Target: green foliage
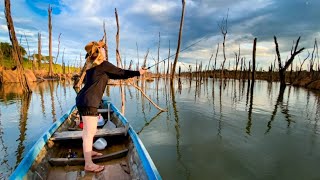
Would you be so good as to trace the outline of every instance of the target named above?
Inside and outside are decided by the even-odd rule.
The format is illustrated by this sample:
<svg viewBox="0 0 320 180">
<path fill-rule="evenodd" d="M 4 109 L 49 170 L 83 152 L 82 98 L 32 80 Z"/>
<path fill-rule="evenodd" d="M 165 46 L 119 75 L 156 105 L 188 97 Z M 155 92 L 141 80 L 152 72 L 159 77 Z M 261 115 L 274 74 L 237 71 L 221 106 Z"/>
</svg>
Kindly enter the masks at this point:
<svg viewBox="0 0 320 180">
<path fill-rule="evenodd" d="M 7 58 L 11 58 L 12 56 L 12 45 L 6 42 L 0 42 L 0 55 L 2 55 L 2 57 Z M 20 47 L 20 51 L 22 56 L 26 55 L 26 51 L 21 45 Z"/>
<path fill-rule="evenodd" d="M 63 71 L 64 69 L 62 65 L 58 64 L 53 64 L 53 69 L 54 73 L 62 73 L 64 74 L 70 72 L 68 73 L 78 73 L 80 72 L 80 68 L 72 67 L 65 67 L 65 72 Z M 12 58 L 1 58 L 0 56 L 0 66 L 1 66 L 7 69 L 11 69 L 11 68 L 15 67 L 15 64 Z M 23 65 L 24 69 L 32 69 L 33 63 L 33 61 L 29 61 L 25 58 L 24 57 Z M 41 70 L 49 71 L 49 64 L 47 63 L 43 63 L 42 62 L 40 71 Z M 68 70 L 69 68 L 69 71 Z"/>
<path fill-rule="evenodd" d="M 12 45 L 6 42 L 0 42 L 0 66 L 1 66 L 7 69 L 10 69 L 16 66 L 14 60 L 13 62 L 12 53 Z M 48 65 L 49 60 L 49 56 L 43 56 L 42 54 L 41 59 L 41 69 L 39 70 L 44 70 L 49 71 L 49 63 Z M 30 62 L 27 58 L 23 58 L 23 65 L 24 69 L 32 69 L 33 67 L 33 63 L 32 59 Z M 53 69 L 54 73 L 63 73 L 64 68 L 59 64 L 53 64 Z M 80 72 L 80 69 L 75 67 L 65 67 L 65 73 L 71 72 L 70 73 L 76 72 Z M 22 56 L 26 55 L 26 52 L 24 48 L 20 46 Z M 34 54 L 30 56 L 35 58 L 38 59 L 38 54 Z"/>
<path fill-rule="evenodd" d="M 49 56 L 45 56 L 41 55 L 41 61 L 48 62 L 49 62 L 49 58 L 50 60 Z M 39 54 L 34 54 L 30 56 L 34 57 L 33 56 L 37 59 L 38 59 Z M 54 60 L 54 57 L 53 58 Z"/>
</svg>

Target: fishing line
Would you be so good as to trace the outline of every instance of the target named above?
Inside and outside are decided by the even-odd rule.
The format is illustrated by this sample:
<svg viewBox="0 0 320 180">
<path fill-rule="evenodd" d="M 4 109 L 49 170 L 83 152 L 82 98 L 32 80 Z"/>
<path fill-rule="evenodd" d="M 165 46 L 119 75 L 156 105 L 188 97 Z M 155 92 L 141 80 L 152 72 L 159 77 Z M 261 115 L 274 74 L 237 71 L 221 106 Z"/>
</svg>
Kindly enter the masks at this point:
<svg viewBox="0 0 320 180">
<path fill-rule="evenodd" d="M 197 44 L 202 41 L 202 40 L 207 39 L 210 37 L 208 36 L 206 37 L 205 35 L 204 37 L 194 43 L 193 43 L 190 45 L 179 51 L 180 52 L 182 52 Z M 172 55 L 167 58 L 164 59 L 160 61 L 159 62 L 152 65 L 146 68 L 143 69 L 150 69 L 152 67 L 157 66 L 155 65 L 159 64 L 164 61 L 167 60 L 172 57 L 176 55 L 178 53 L 176 53 Z"/>
</svg>

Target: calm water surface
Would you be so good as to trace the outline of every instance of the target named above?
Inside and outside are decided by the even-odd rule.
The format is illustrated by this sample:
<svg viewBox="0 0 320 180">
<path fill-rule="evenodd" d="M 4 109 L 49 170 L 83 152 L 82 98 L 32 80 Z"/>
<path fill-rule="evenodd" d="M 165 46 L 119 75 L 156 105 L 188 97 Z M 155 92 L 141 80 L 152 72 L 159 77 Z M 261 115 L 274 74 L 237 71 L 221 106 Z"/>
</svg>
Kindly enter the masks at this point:
<svg viewBox="0 0 320 180">
<path fill-rule="evenodd" d="M 160 107 L 168 109 L 168 112 L 158 113 L 158 110 L 133 87 L 125 86 L 126 99 L 125 106 L 125 115 L 139 135 L 151 156 L 163 179 L 306 179 L 320 179 L 319 165 L 320 161 L 320 129 L 319 125 L 320 113 L 320 93 L 289 86 L 281 93 L 279 83 L 268 83 L 264 81 L 256 81 L 253 89 L 249 88 L 247 82 L 230 80 L 220 86 L 219 81 L 208 80 L 199 84 L 194 81 L 183 79 L 179 87 L 178 83 L 173 89 L 163 80 L 145 83 L 146 92 Z M 17 85 L 7 85 L 0 88 L 0 179 L 9 176 L 13 170 L 32 146 L 51 123 L 60 118 L 75 102 L 76 94 L 72 87 L 72 82 L 43 82 L 33 87 L 34 91 L 30 96 L 22 95 Z M 105 94 L 109 94 L 115 105 L 121 110 L 120 87 L 112 86 Z"/>
</svg>

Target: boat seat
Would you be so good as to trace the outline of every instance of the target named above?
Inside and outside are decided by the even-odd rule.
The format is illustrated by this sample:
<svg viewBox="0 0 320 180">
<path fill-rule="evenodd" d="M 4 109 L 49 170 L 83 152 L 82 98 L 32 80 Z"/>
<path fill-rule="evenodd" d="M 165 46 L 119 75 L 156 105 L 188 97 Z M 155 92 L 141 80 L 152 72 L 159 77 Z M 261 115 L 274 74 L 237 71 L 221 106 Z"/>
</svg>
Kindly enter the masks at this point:
<svg viewBox="0 0 320 180">
<path fill-rule="evenodd" d="M 50 164 L 54 166 L 64 166 L 68 165 L 70 166 L 83 165 L 85 161 L 84 162 L 84 158 L 50 158 L 49 161 Z M 100 156 L 96 156 L 92 157 L 93 162 L 96 163 L 108 161 L 115 159 L 121 158 L 126 156 L 129 150 L 127 149 L 123 149 L 123 150 Z"/>
<path fill-rule="evenodd" d="M 109 110 L 107 109 L 97 109 L 97 112 L 100 113 L 108 113 Z M 110 109 L 110 113 L 113 113 L 115 111 L 111 110 Z"/>
<path fill-rule="evenodd" d="M 126 126 L 124 127 L 120 127 L 112 129 L 97 129 L 97 131 L 94 137 L 98 137 L 115 136 L 126 136 L 129 128 L 130 127 Z M 56 141 L 61 140 L 80 139 L 82 138 L 82 131 L 63 131 L 61 132 L 55 132 L 50 139 L 51 140 Z"/>
</svg>

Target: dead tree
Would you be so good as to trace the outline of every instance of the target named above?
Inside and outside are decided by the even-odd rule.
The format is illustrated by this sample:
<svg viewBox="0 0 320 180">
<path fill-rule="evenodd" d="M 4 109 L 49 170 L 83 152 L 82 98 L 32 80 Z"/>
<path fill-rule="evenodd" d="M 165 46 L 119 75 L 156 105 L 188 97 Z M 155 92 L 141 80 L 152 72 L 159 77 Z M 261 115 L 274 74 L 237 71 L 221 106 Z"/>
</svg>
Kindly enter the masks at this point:
<svg viewBox="0 0 320 180">
<path fill-rule="evenodd" d="M 28 62 L 30 62 L 30 51 L 28 41 L 26 36 L 24 32 L 25 39 L 27 44 L 28 54 Z M 32 68 L 34 72 L 35 69 L 35 63 L 32 63 Z M 34 61 L 33 60 L 33 62 L 34 62 Z"/>
<path fill-rule="evenodd" d="M 235 71 L 235 78 L 234 76 L 235 80 L 237 77 L 237 73 L 238 67 L 240 60 L 240 44 L 239 47 L 238 53 L 235 52 L 235 66 L 236 64 Z"/>
<path fill-rule="evenodd" d="M 168 54 L 168 60 L 167 58 L 168 63 L 167 67 L 166 78 L 168 76 L 170 68 L 169 69 L 170 65 L 169 62 L 170 64 L 170 59 L 169 61 L 170 57 L 170 41 L 169 39 L 169 43 Z"/>
<path fill-rule="evenodd" d="M 62 68 L 63 74 L 66 74 L 65 66 L 64 57 L 65 48 L 64 48 L 62 56 Z"/>
<path fill-rule="evenodd" d="M 49 4 L 48 11 L 48 22 L 49 38 L 49 77 L 53 77 L 53 64 L 52 49 L 52 24 L 51 20 L 52 6 L 51 8 Z"/>
<path fill-rule="evenodd" d="M 133 60 L 130 60 L 129 66 L 128 69 L 131 70 L 132 68 Z"/>
<path fill-rule="evenodd" d="M 215 73 L 216 69 L 217 59 L 219 48 L 219 44 L 218 42 L 217 47 L 214 63 L 214 66 L 213 71 L 214 75 L 213 76 L 215 79 Z"/>
<path fill-rule="evenodd" d="M 310 60 L 310 71 L 309 69 L 311 76 L 311 78 L 314 78 L 314 68 L 317 56 L 319 59 L 318 54 L 318 49 L 317 40 L 315 39 L 314 45 Z"/>
<path fill-rule="evenodd" d="M 308 53 L 308 54 L 306 58 L 301 62 L 299 58 L 300 66 L 300 68 L 299 66 L 297 77 L 299 77 L 300 73 L 301 75 L 302 67 L 307 59 L 309 58 L 310 54 L 309 50 Z"/>
<path fill-rule="evenodd" d="M 137 69 L 135 70 L 139 70 L 139 54 L 138 47 L 138 43 L 136 41 L 137 54 L 137 58 L 138 60 L 137 65 Z"/>
<path fill-rule="evenodd" d="M 106 58 L 105 56 L 107 62 L 108 60 L 108 49 L 107 38 L 105 25 L 105 21 L 103 21 L 103 25 L 104 35 L 105 51 Z"/>
<path fill-rule="evenodd" d="M 119 37 L 120 39 L 119 35 L 120 37 L 119 32 L 120 30 L 118 18 L 117 10 L 115 7 L 115 14 L 117 27 L 116 42 L 116 56 L 117 66 L 120 67 L 121 67 L 121 59 L 119 49 Z"/>
<path fill-rule="evenodd" d="M 25 72 L 24 73 L 23 62 L 23 58 L 21 54 L 20 47 L 17 40 L 15 32 L 14 25 L 11 15 L 11 9 L 10 0 L 5 0 L 5 13 L 7 24 L 10 40 L 12 44 L 13 50 L 13 58 L 15 62 L 17 69 L 17 74 L 21 85 L 24 91 L 29 93 L 32 92 L 28 83 Z"/>
<path fill-rule="evenodd" d="M 149 54 L 149 49 L 148 49 L 144 58 L 144 61 L 142 67 L 146 67 L 148 54 Z"/>
<path fill-rule="evenodd" d="M 158 48 L 158 52 L 157 56 L 158 54 L 157 61 L 156 69 L 157 73 L 156 71 L 157 77 L 159 77 L 159 68 L 160 54 L 160 33 L 159 31 L 159 35 Z"/>
<path fill-rule="evenodd" d="M 184 20 L 185 4 L 185 0 L 182 0 L 182 12 L 180 24 L 180 27 L 178 39 L 178 43 L 175 57 L 172 69 L 171 75 L 171 79 L 173 80 L 174 78 L 176 65 L 177 63 L 180 50 L 180 44 L 182 36 L 182 31 Z M 174 84 L 172 83 L 171 83 L 172 85 Z M 170 81 L 172 82 L 174 81 Z"/>
<path fill-rule="evenodd" d="M 41 34 L 39 31 L 38 36 L 38 58 L 37 56 L 38 60 L 37 58 L 38 62 L 38 69 L 41 69 L 41 56 L 42 58 L 41 51 Z"/>
<path fill-rule="evenodd" d="M 36 58 L 35 51 L 33 51 L 33 61 L 32 65 L 34 73 L 35 75 L 35 70 L 37 70 L 37 65 Z"/>
<path fill-rule="evenodd" d="M 275 44 L 276 52 L 278 60 L 279 70 L 279 74 L 280 84 L 281 88 L 285 88 L 286 84 L 285 79 L 285 74 L 287 69 L 293 61 L 296 55 L 297 55 L 302 52 L 305 48 L 304 47 L 298 50 L 297 49 L 299 44 L 300 38 L 300 36 L 297 40 L 294 47 L 292 47 L 291 51 L 291 55 L 289 59 L 286 62 L 284 66 L 282 66 L 280 52 L 279 53 L 279 48 L 276 36 L 274 36 L 274 40 Z"/>
<path fill-rule="evenodd" d="M 55 64 L 56 64 L 59 56 L 60 44 L 60 42 L 61 32 L 58 37 L 58 49 L 56 57 Z"/>
<path fill-rule="evenodd" d="M 223 53 L 224 59 L 222 65 L 221 73 L 220 78 L 224 78 L 224 68 L 226 60 L 225 45 L 226 38 L 228 25 L 228 16 L 229 8 L 227 14 L 227 16 L 225 20 L 224 17 L 220 24 L 218 24 L 219 27 L 223 36 Z"/>
<path fill-rule="evenodd" d="M 257 38 L 255 38 L 254 41 L 253 48 L 252 63 L 252 87 L 253 85 L 253 84 L 255 80 L 255 75 L 256 61 L 256 46 Z"/>
</svg>

